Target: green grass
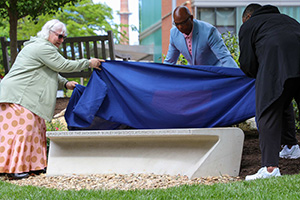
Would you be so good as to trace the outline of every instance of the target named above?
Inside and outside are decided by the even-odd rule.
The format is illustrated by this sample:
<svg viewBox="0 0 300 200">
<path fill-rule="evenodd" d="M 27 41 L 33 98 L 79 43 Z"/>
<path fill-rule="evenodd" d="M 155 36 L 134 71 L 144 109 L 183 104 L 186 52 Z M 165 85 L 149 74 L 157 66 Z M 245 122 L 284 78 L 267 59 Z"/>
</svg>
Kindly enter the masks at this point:
<svg viewBox="0 0 300 200">
<path fill-rule="evenodd" d="M 79 199 L 124 199 L 128 200 L 133 199 L 157 199 L 161 200 L 180 199 L 257 199 L 300 199 L 300 175 L 296 175 L 290 176 L 286 175 L 281 177 L 275 178 L 252 181 L 244 181 L 225 184 L 203 185 L 183 186 L 166 189 L 144 190 L 123 191 L 115 190 L 100 190 L 96 191 L 90 190 L 82 190 L 78 191 L 70 190 L 64 191 L 28 186 L 18 186 L 0 181 L 0 199 L 10 200 L 11 199 L 39 199 L 37 200 L 47 199 L 51 200 L 56 199 L 62 200 Z"/>
</svg>

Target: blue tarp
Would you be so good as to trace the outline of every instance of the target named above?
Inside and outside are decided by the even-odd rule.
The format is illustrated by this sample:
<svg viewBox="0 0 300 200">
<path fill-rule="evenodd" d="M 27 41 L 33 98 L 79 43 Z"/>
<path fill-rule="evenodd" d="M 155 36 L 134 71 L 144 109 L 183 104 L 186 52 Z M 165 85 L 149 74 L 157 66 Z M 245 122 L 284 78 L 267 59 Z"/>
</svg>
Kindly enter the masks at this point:
<svg viewBox="0 0 300 200">
<path fill-rule="evenodd" d="M 190 66 L 170 65 L 154 63 L 111 61 L 106 61 L 102 66 L 102 71 L 94 70 L 87 86 L 77 85 L 72 95 L 67 108 L 65 116 L 68 126 L 74 128 L 81 128 L 88 127 L 93 123 L 94 129 L 114 129 L 120 124 L 124 124 L 134 128 L 144 129 L 145 128 L 187 128 L 220 127 L 236 124 L 254 116 L 255 114 L 255 80 L 245 76 L 243 72 L 237 68 L 231 68 L 211 66 Z M 96 118 L 101 120 L 96 122 Z"/>
</svg>

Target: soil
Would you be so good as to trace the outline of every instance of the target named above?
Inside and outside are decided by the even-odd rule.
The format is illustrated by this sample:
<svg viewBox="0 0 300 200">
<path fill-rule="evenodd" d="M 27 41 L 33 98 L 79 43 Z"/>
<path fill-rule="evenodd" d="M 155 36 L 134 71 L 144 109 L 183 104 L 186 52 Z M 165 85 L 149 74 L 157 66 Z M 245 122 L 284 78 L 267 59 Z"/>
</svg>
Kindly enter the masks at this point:
<svg viewBox="0 0 300 200">
<path fill-rule="evenodd" d="M 260 167 L 260 163 L 261 155 L 260 151 L 259 146 L 258 132 L 256 130 L 253 130 L 249 131 L 244 131 L 245 136 L 241 163 L 240 174 L 239 173 L 240 178 L 244 179 L 246 175 L 253 174 L 257 172 Z M 291 160 L 287 159 L 281 159 L 280 157 L 279 161 L 279 165 L 280 171 L 282 175 L 287 175 L 298 174 L 300 171 L 300 158 L 298 159 Z M 58 98 L 56 104 L 55 114 L 59 113 L 62 110 L 66 108 L 69 101 L 69 98 Z M 298 141 L 300 141 L 300 135 L 298 132 L 297 137 Z"/>
<path fill-rule="evenodd" d="M 260 162 L 261 154 L 259 146 L 258 132 L 256 130 L 254 131 L 244 131 L 245 135 L 242 157 L 240 172 L 240 177 L 244 179 L 246 175 L 256 173 L 257 171 L 260 167 Z M 298 159 L 284 159 L 280 158 L 279 161 L 279 165 L 280 171 L 282 175 L 289 175 L 298 174 L 300 171 L 300 158 Z M 299 133 L 298 132 L 296 136 L 299 142 L 300 138 Z"/>
<path fill-rule="evenodd" d="M 64 97 L 66 98 L 57 98 L 56 103 L 55 112 L 54 110 L 54 115 L 58 114 L 59 113 L 64 109 L 67 107 L 68 103 L 70 98 Z"/>
</svg>

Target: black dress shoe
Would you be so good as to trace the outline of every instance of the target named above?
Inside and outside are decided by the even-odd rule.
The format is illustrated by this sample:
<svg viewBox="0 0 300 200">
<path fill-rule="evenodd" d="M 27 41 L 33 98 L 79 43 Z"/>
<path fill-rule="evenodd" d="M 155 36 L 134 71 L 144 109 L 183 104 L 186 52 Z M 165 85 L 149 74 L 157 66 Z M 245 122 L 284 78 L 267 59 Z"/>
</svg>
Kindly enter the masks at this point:
<svg viewBox="0 0 300 200">
<path fill-rule="evenodd" d="M 8 178 L 13 179 L 19 179 L 28 178 L 29 177 L 29 173 L 12 173 L 7 175 L 10 177 Z"/>
<path fill-rule="evenodd" d="M 40 175 L 41 174 L 45 174 L 46 172 L 46 167 L 45 169 L 39 170 L 30 171 L 29 174 Z"/>
</svg>

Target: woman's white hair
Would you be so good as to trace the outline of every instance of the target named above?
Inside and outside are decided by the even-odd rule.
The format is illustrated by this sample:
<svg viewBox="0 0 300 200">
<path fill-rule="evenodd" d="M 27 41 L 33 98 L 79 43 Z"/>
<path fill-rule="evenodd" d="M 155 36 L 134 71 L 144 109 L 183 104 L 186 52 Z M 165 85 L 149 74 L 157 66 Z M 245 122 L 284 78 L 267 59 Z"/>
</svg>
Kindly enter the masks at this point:
<svg viewBox="0 0 300 200">
<path fill-rule="evenodd" d="M 66 36 L 66 25 L 60 21 L 56 19 L 52 19 L 44 24 L 41 31 L 37 33 L 37 37 L 46 39 L 47 41 L 49 37 L 50 30 L 57 32 L 58 31 L 62 31 L 58 33 L 61 34 L 65 34 Z"/>
</svg>

